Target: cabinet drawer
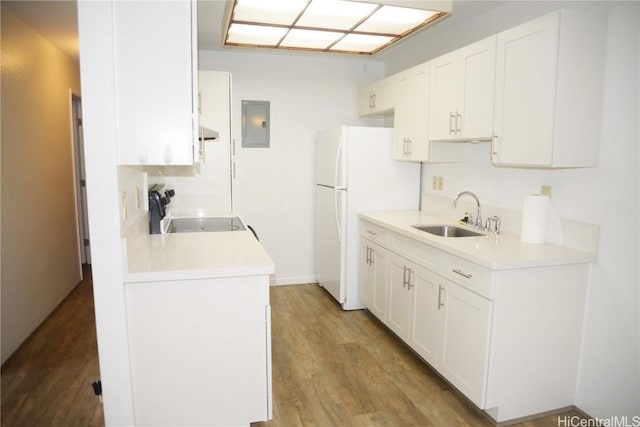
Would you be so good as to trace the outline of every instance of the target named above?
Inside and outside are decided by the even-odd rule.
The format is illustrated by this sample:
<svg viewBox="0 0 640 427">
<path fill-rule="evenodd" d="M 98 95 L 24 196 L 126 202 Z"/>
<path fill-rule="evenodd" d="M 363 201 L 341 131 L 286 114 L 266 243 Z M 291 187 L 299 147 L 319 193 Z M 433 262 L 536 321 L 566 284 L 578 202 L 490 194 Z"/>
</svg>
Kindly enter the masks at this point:
<svg viewBox="0 0 640 427">
<path fill-rule="evenodd" d="M 492 301 L 494 292 L 493 287 L 492 272 L 488 269 L 476 264 L 452 255 L 447 255 L 445 258 L 444 267 L 441 273 L 447 278 L 456 283 Z"/>
<path fill-rule="evenodd" d="M 393 234 L 391 240 L 391 249 L 395 252 L 419 265 L 432 271 L 438 273 L 442 270 L 442 252 L 436 249 L 412 239 L 395 234 Z"/>
<path fill-rule="evenodd" d="M 391 238 L 390 237 L 390 233 L 384 228 L 376 225 L 367 221 L 362 220 L 360 223 L 360 235 L 365 238 L 372 242 L 377 243 L 383 246 L 389 246 Z"/>
</svg>

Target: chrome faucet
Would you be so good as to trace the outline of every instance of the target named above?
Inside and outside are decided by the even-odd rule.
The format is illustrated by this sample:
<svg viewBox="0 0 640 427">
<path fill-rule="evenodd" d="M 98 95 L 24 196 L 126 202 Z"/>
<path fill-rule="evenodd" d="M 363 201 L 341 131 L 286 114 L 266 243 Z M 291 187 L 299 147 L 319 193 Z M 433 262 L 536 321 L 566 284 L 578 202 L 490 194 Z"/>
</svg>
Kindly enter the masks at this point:
<svg viewBox="0 0 640 427">
<path fill-rule="evenodd" d="M 474 224 L 472 225 L 476 228 L 481 229 L 483 226 L 481 215 L 481 207 L 480 202 L 477 196 L 473 193 L 469 191 L 463 191 L 458 194 L 455 199 L 453 203 L 453 207 L 455 208 L 460 197 L 464 195 L 468 195 L 470 196 L 476 201 L 477 205 L 477 213 Z"/>
</svg>

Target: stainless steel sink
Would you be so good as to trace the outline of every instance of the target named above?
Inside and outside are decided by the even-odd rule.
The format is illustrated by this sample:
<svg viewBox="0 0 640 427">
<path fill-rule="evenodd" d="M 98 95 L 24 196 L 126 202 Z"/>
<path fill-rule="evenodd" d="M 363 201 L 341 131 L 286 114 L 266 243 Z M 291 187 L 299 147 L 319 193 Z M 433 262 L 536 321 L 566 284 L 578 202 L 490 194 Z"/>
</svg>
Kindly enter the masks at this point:
<svg viewBox="0 0 640 427">
<path fill-rule="evenodd" d="M 244 231 L 246 229 L 238 217 L 203 217 L 199 218 L 172 218 L 166 233 L 204 232 Z"/>
<path fill-rule="evenodd" d="M 451 225 L 412 225 L 412 227 L 425 232 L 435 235 L 445 237 L 467 237 L 484 236 L 483 233 L 473 231 L 463 228 Z"/>
</svg>

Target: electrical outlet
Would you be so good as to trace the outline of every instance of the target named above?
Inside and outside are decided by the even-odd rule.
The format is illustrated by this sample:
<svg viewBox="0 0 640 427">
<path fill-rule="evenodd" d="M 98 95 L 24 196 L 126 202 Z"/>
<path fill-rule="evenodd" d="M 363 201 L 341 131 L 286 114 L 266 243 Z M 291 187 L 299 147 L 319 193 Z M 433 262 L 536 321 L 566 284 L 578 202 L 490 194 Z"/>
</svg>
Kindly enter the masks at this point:
<svg viewBox="0 0 640 427">
<path fill-rule="evenodd" d="M 550 197 L 551 197 L 552 193 L 552 188 L 551 186 L 543 185 L 541 187 L 540 194 L 542 195 L 546 195 Z"/>
<path fill-rule="evenodd" d="M 437 176 L 433 176 L 432 179 L 432 188 L 433 190 L 437 190 L 438 188 L 438 178 Z"/>
<path fill-rule="evenodd" d="M 442 191 L 443 190 L 443 186 L 444 178 L 440 176 L 439 178 L 438 176 L 438 190 Z"/>
</svg>

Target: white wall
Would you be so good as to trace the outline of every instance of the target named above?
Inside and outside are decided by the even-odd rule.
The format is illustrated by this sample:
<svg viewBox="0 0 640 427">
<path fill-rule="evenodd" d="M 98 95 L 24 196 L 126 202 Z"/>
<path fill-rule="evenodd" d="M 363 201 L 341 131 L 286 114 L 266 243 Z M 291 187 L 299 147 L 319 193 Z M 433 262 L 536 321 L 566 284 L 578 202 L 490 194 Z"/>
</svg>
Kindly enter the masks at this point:
<svg viewBox="0 0 640 427">
<path fill-rule="evenodd" d="M 111 2 L 93 2 L 83 1 L 78 3 L 78 18 L 80 42 L 80 64 L 83 96 L 84 137 L 90 234 L 92 239 L 92 263 L 96 324 L 100 369 L 103 391 L 105 426 L 134 426 L 133 402 L 130 373 L 123 277 L 123 246 L 120 236 L 121 228 L 120 196 L 118 186 L 115 102 L 114 57 L 106 52 L 113 52 L 113 11 Z"/>
<path fill-rule="evenodd" d="M 230 71 L 233 77 L 232 98 L 232 134 L 235 139 L 236 163 L 236 178 L 233 183 L 235 211 L 254 227 L 276 266 L 275 284 L 307 283 L 314 280 L 313 251 L 313 217 L 314 137 L 316 131 L 340 125 L 381 124 L 378 120 L 361 121 L 357 117 L 357 87 L 384 76 L 384 66 L 379 62 L 357 60 L 349 58 L 314 58 L 299 55 L 200 51 L 199 69 Z M 241 100 L 265 100 L 271 102 L 271 148 L 241 148 Z"/>
<path fill-rule="evenodd" d="M 80 96 L 80 80 L 78 64 L 14 16 L 2 2 L 2 118 L 2 274 L 1 282 L 2 304 L 2 363 L 6 360 L 81 280 L 81 274 L 75 201 L 71 92 Z"/>
<path fill-rule="evenodd" d="M 457 165 L 425 165 L 422 188 L 425 193 L 451 197 L 463 190 L 473 190 L 484 204 L 521 210 L 523 194 L 539 192 L 542 184 L 553 186 L 552 202 L 560 217 L 601 225 L 597 260 L 592 269 L 576 405 L 591 415 L 599 417 L 640 415 L 640 366 L 639 270 L 639 152 L 638 107 L 639 82 L 639 2 L 568 2 L 565 6 L 577 8 L 596 8 L 607 14 L 609 19 L 604 97 L 599 163 L 597 168 L 569 170 L 542 170 L 499 168 L 491 167 L 489 143 L 466 146 L 466 161 Z M 514 1 L 495 8 L 462 27 L 454 28 L 437 39 L 437 48 L 425 43 L 423 49 L 407 51 L 386 63 L 389 74 L 426 60 L 560 7 L 562 2 L 524 2 Z M 431 191 L 431 178 L 435 175 L 444 177 L 444 191 Z"/>
</svg>

